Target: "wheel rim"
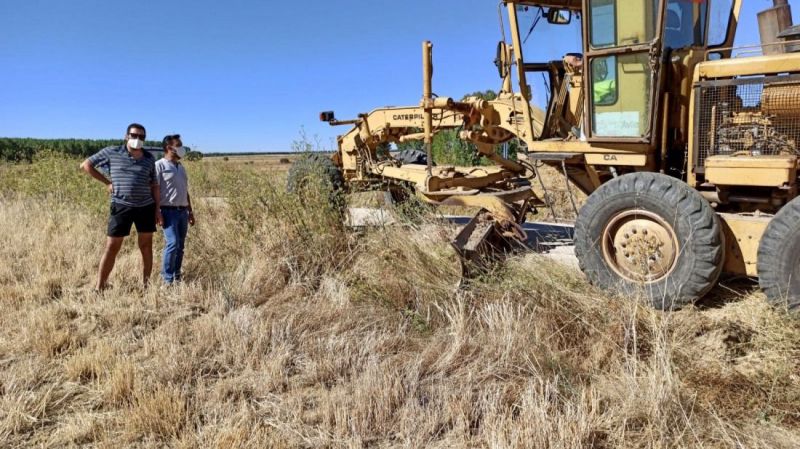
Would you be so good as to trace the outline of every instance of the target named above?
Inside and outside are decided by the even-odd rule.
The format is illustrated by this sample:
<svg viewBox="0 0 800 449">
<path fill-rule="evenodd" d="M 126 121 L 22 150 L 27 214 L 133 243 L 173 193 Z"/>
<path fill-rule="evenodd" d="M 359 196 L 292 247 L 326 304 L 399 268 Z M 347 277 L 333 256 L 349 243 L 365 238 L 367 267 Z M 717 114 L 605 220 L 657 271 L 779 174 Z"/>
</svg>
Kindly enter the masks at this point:
<svg viewBox="0 0 800 449">
<path fill-rule="evenodd" d="M 679 247 L 677 237 L 672 227 L 661 217 L 651 212 L 643 210 L 628 210 L 615 215 L 604 229 L 602 239 L 603 256 L 606 262 L 618 275 L 629 281 L 647 284 L 657 282 L 670 275 L 676 265 Z"/>
</svg>

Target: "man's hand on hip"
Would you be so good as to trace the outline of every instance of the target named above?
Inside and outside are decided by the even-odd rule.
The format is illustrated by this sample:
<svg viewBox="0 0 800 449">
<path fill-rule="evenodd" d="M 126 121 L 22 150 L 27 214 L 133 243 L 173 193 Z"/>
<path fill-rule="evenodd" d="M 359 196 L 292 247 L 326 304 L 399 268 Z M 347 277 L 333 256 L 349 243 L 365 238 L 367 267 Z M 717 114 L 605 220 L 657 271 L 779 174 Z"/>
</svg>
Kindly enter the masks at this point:
<svg viewBox="0 0 800 449">
<path fill-rule="evenodd" d="M 112 183 L 108 183 L 106 186 L 107 188 L 108 194 L 111 195 L 113 194 L 113 185 Z"/>
</svg>

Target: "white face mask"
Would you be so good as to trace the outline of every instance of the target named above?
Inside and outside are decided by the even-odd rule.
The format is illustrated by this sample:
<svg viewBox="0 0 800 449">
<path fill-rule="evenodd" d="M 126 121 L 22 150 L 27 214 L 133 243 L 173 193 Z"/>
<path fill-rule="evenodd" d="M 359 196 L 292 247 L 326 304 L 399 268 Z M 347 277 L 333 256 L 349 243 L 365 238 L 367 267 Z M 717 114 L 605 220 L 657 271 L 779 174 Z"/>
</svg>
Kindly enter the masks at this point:
<svg viewBox="0 0 800 449">
<path fill-rule="evenodd" d="M 137 138 L 135 139 L 129 139 L 128 144 L 129 148 L 136 150 L 142 149 L 143 145 L 143 141 Z"/>
<path fill-rule="evenodd" d="M 182 146 L 178 147 L 175 147 L 174 149 L 175 155 L 179 157 L 179 158 L 183 158 L 185 156 L 186 152 L 186 148 Z"/>
</svg>

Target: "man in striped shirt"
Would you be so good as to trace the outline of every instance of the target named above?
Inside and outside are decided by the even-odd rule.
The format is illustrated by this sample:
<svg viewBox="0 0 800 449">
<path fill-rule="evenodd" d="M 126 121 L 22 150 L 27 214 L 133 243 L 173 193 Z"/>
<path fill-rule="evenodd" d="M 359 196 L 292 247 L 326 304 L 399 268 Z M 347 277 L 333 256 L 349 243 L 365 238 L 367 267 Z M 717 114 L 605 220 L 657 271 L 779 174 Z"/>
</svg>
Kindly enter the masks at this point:
<svg viewBox="0 0 800 449">
<path fill-rule="evenodd" d="M 125 237 L 130 234 L 131 227 L 135 224 L 138 236 L 138 245 L 143 259 L 143 283 L 147 286 L 152 269 L 152 241 L 156 226 L 162 222 L 159 205 L 160 196 L 155 167 L 155 158 L 143 148 L 146 136 L 145 126 L 135 123 L 128 126 L 124 145 L 117 147 L 106 147 L 87 159 L 81 164 L 81 168 L 94 178 L 106 185 L 111 197 L 110 215 L 108 223 L 105 250 L 100 262 L 96 289 L 101 291 L 107 288 L 107 281 Z M 110 180 L 95 168 L 101 166 L 106 167 Z"/>
</svg>

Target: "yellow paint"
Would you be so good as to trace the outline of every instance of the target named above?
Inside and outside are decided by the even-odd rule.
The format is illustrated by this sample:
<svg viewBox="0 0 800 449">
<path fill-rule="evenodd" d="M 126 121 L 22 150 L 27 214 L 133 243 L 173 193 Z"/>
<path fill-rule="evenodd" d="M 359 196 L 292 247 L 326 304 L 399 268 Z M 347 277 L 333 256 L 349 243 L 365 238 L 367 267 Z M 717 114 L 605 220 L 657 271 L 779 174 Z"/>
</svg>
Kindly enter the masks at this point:
<svg viewBox="0 0 800 449">
<path fill-rule="evenodd" d="M 746 57 L 703 62 L 698 65 L 695 74 L 695 81 L 707 78 L 725 78 L 737 76 L 769 74 L 776 74 L 788 72 L 795 72 L 800 66 L 800 53 L 785 54 L 768 56 Z"/>
<path fill-rule="evenodd" d="M 797 177 L 797 157 L 793 156 L 722 156 L 718 155 L 709 157 L 705 161 L 706 173 L 706 180 L 712 184 L 724 186 L 750 186 L 779 187 L 794 183 Z"/>
<path fill-rule="evenodd" d="M 647 155 L 643 154 L 586 154 L 585 157 L 587 164 L 593 165 L 616 166 L 626 166 L 643 167 L 647 165 Z"/>
<path fill-rule="evenodd" d="M 757 277 L 757 257 L 760 240 L 770 220 L 770 217 L 757 217 L 749 215 L 745 215 L 721 213 L 719 216 L 725 236 L 726 250 L 726 256 L 723 268 L 725 273 Z"/>
</svg>

